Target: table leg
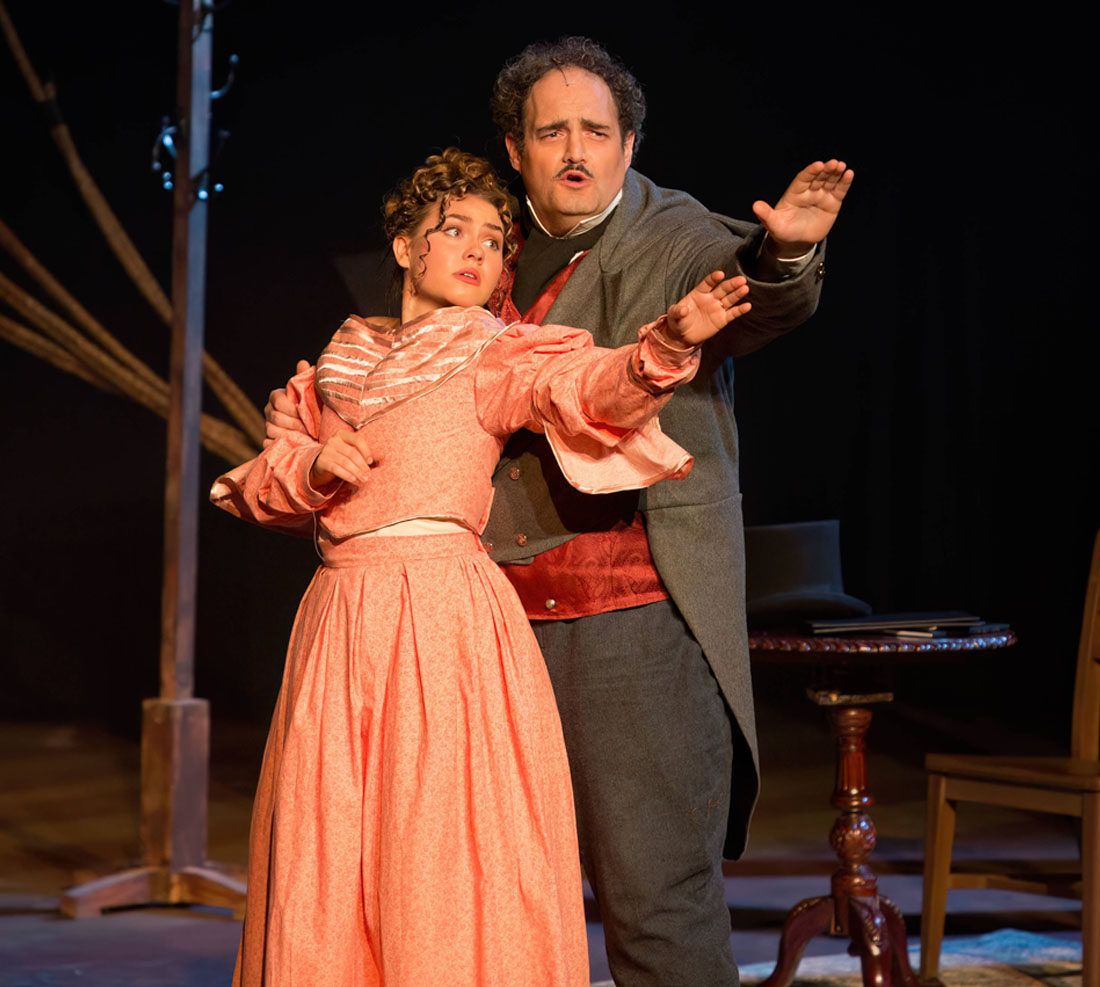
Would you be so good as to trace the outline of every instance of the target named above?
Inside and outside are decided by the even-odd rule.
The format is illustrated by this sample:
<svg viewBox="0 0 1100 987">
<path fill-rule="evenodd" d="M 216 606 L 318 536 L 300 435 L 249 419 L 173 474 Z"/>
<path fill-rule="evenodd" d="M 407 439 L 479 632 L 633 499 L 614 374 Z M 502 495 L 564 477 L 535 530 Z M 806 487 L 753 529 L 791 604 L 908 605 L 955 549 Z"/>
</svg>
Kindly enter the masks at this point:
<svg viewBox="0 0 1100 987">
<path fill-rule="evenodd" d="M 864 987 L 943 987 L 939 980 L 923 981 L 915 974 L 909 963 L 906 931 L 901 913 L 891 900 L 881 895 L 866 899 L 854 897 L 849 899 L 850 919 L 850 952 L 860 957 Z"/>
<path fill-rule="evenodd" d="M 760 987 L 788 987 L 793 978 L 805 947 L 811 939 L 828 931 L 833 922 L 834 902 L 830 895 L 800 901 L 789 913 L 782 930 L 779 946 L 776 966 L 767 979 L 761 982 Z"/>
<path fill-rule="evenodd" d="M 877 896 L 877 880 L 867 861 L 876 845 L 877 835 L 871 816 L 864 811 L 875 803 L 867 785 L 865 736 L 871 720 L 871 711 L 863 707 L 844 705 L 828 707 L 829 718 L 836 745 L 836 772 L 834 789 L 830 801 L 840 812 L 830 831 L 829 839 L 841 865 L 831 878 L 832 895 L 837 904 L 836 917 L 840 927 L 833 932 L 850 933 L 847 900 L 853 896 L 866 899 Z"/>
<path fill-rule="evenodd" d="M 885 929 L 885 921 L 879 906 L 879 900 L 876 896 L 869 898 L 849 897 L 848 904 L 850 913 L 849 920 L 850 953 L 859 956 L 864 987 L 892 987 L 891 943 Z"/>
<path fill-rule="evenodd" d="M 885 918 L 887 935 L 891 950 L 896 984 L 900 987 L 944 987 L 939 979 L 923 980 L 911 968 L 908 955 L 907 936 L 902 913 L 890 899 L 880 895 L 878 899 L 880 909 Z"/>
<path fill-rule="evenodd" d="M 840 864 L 831 879 L 831 895 L 801 901 L 789 914 L 781 935 L 776 967 L 760 987 L 789 987 L 808 940 L 823 933 L 846 936 L 850 941 L 849 952 L 860 957 L 864 987 L 937 987 L 938 981 L 921 981 L 912 970 L 908 961 L 906 931 L 901 913 L 891 901 L 878 893 L 876 876 L 867 862 L 877 841 L 874 823 L 865 810 L 875 803 L 867 784 L 865 736 L 871 720 L 871 710 L 852 703 L 873 697 L 846 696 L 834 698 L 824 693 L 813 696 L 816 702 L 827 707 L 836 745 L 836 782 L 830 801 L 840 812 L 828 836 Z"/>
</svg>

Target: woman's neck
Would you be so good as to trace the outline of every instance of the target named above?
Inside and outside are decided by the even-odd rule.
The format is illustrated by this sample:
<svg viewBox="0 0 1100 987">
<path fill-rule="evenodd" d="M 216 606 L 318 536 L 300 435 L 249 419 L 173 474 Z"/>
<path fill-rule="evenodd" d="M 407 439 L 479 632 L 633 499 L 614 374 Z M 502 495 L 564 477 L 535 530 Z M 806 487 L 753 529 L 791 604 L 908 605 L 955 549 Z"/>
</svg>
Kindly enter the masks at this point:
<svg viewBox="0 0 1100 987">
<path fill-rule="evenodd" d="M 414 300 L 403 300 L 401 312 L 401 324 L 406 324 L 421 316 L 437 309 L 432 306 L 420 305 L 413 304 Z"/>
</svg>

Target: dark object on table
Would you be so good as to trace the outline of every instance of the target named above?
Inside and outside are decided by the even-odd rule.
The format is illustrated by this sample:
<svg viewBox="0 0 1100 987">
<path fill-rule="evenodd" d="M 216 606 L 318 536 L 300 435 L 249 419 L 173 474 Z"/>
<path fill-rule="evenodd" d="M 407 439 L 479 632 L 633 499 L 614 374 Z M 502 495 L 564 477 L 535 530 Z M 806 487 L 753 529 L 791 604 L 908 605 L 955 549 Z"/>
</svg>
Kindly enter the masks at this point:
<svg viewBox="0 0 1100 987">
<path fill-rule="evenodd" d="M 963 611 L 944 610 L 865 615 L 846 618 L 804 620 L 804 626 L 808 632 L 817 635 L 829 635 L 845 633 L 873 634 L 886 631 L 939 629 L 955 628 L 968 633 L 982 633 L 981 629 L 971 632 L 970 627 L 981 627 L 984 623 L 981 618 Z M 996 625 L 990 629 L 1005 629 L 1008 625 Z"/>
<path fill-rule="evenodd" d="M 928 754 L 925 762 L 929 776 L 922 916 L 921 976 L 932 981 L 938 974 L 945 918 L 947 890 L 954 888 L 994 888 L 1082 898 L 1082 987 L 1100 987 L 1100 532 L 1094 544 L 1079 646 L 1072 717 L 1070 757 L 947 755 Z M 1081 818 L 1082 838 L 1081 881 L 1035 873 L 1034 863 L 1022 862 L 1017 873 L 963 873 L 950 870 L 957 802 L 976 802 Z"/>
<path fill-rule="evenodd" d="M 870 605 L 843 592 L 839 536 L 839 520 L 826 520 L 788 524 L 745 527 L 746 580 L 746 612 L 750 624 L 756 625 L 790 623 L 807 618 L 843 617 L 870 614 Z"/>
</svg>

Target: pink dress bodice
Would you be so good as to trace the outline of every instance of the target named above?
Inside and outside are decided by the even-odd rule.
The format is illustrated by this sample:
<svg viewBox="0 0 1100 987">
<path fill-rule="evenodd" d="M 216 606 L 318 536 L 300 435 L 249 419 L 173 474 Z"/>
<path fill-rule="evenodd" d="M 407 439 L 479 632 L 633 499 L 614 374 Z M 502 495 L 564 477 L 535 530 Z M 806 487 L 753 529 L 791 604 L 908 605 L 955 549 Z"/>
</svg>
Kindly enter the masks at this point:
<svg viewBox="0 0 1100 987">
<path fill-rule="evenodd" d="M 694 373 L 694 360 L 668 348 L 644 326 L 639 344 L 614 350 L 595 348 L 587 331 L 558 326 L 505 326 L 483 309 L 444 309 L 387 333 L 354 317 L 345 322 L 313 370 L 292 379 L 288 387 L 307 433 L 288 432 L 258 457 L 218 479 L 210 496 L 216 504 L 248 520 L 267 525 L 299 527 L 302 515 L 317 512 L 319 540 L 333 543 L 415 517 L 455 521 L 480 534 L 492 503 L 492 473 L 505 439 L 520 428 L 545 431 L 569 481 L 590 493 L 645 486 L 664 478 L 687 475 L 692 457 L 660 432 L 655 416 L 675 385 Z M 358 487 L 340 482 L 320 491 L 309 483 L 309 471 L 321 447 L 337 430 L 355 428 L 365 435 L 374 460 L 369 479 Z"/>
</svg>

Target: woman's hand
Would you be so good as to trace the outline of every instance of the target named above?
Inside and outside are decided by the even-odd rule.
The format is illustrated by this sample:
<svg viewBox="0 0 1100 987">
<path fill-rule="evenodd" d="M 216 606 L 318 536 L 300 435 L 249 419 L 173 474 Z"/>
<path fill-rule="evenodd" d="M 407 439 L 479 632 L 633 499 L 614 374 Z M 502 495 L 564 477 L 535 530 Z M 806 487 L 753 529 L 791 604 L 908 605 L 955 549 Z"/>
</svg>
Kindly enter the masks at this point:
<svg viewBox="0 0 1100 987">
<path fill-rule="evenodd" d="M 357 485 L 367 480 L 374 460 L 363 433 L 349 430 L 341 430 L 325 443 L 314 462 L 309 475 L 309 483 L 316 489 L 322 488 L 337 480 L 341 480 Z"/>
<path fill-rule="evenodd" d="M 749 311 L 751 307 L 750 302 L 741 302 L 749 290 L 745 276 L 725 279 L 722 271 L 714 271 L 706 277 L 682 299 L 669 307 L 667 314 L 667 330 L 666 335 L 672 344 L 687 347 L 698 345 L 714 335 L 730 322 Z"/>
</svg>

